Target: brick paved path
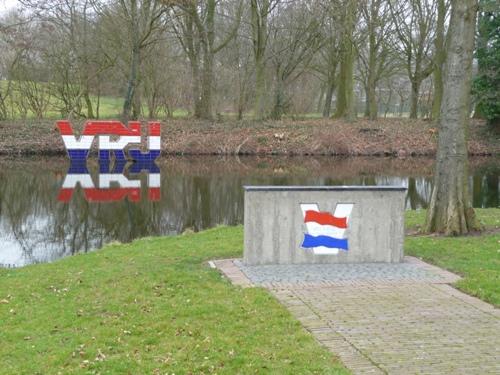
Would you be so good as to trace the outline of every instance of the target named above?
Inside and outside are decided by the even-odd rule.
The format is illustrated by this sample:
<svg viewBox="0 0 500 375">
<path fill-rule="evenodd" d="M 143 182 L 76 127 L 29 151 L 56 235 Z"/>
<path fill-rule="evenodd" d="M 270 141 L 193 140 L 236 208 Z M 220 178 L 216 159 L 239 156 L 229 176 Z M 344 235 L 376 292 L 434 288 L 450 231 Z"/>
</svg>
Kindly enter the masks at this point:
<svg viewBox="0 0 500 375">
<path fill-rule="evenodd" d="M 414 279 L 395 280 L 390 278 L 367 279 L 366 275 L 358 280 L 350 276 L 348 280 L 303 282 L 299 280 L 290 281 L 285 279 L 260 283 L 268 288 L 317 339 L 339 357 L 346 366 L 356 374 L 500 374 L 500 317 L 499 310 L 486 303 L 462 293 L 445 283 L 458 279 L 454 275 L 413 259 L 407 258 L 411 263 L 435 272 L 435 276 L 425 280 L 418 276 Z M 219 261 L 214 264 L 235 283 L 244 286 L 251 286 L 254 280 L 248 278 L 234 261 Z"/>
</svg>

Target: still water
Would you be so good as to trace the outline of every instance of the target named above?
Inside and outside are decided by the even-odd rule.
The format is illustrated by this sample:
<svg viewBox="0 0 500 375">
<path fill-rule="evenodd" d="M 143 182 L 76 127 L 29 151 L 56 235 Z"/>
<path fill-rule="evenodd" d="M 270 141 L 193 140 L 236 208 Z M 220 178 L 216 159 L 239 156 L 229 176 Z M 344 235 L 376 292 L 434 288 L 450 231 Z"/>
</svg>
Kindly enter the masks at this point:
<svg viewBox="0 0 500 375">
<path fill-rule="evenodd" d="M 189 229 L 196 231 L 219 225 L 235 225 L 243 222 L 243 185 L 402 185 L 408 188 L 406 209 L 418 209 L 427 207 L 432 188 L 433 160 L 414 158 L 404 160 L 389 158 L 257 158 L 178 157 L 161 159 L 155 165 L 137 166 L 102 166 L 91 160 L 87 166 L 70 165 L 66 158 L 33 159 L 29 158 L 0 159 L 0 267 L 17 267 L 40 262 L 49 262 L 62 257 L 99 248 L 111 241 L 128 242 L 139 237 L 177 234 Z M 500 207 L 500 160 L 496 158 L 483 158 L 470 161 L 470 186 L 474 207 Z"/>
</svg>

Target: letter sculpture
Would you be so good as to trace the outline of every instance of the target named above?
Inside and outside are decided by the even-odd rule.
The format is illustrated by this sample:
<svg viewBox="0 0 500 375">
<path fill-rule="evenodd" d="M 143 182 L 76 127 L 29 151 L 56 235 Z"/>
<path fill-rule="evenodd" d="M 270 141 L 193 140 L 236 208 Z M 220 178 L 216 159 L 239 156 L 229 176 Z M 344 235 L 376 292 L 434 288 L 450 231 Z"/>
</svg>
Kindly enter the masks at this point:
<svg viewBox="0 0 500 375">
<path fill-rule="evenodd" d="M 137 148 L 129 148 L 127 157 L 125 148 L 132 144 L 141 144 L 141 124 L 137 122 L 130 122 L 128 127 L 118 121 L 86 121 L 82 135 L 77 139 L 69 121 L 58 121 L 57 125 L 70 158 L 71 164 L 58 196 L 58 201 L 69 203 L 78 184 L 82 187 L 86 201 L 95 202 L 106 202 L 117 201 L 127 198 L 133 202 L 139 201 L 141 194 L 141 179 L 131 179 L 125 175 L 126 167 L 128 159 L 135 161 L 128 170 L 130 176 L 137 175 L 143 171 L 147 171 L 148 199 L 152 201 L 160 201 L 160 170 L 154 161 L 159 157 L 161 140 L 160 122 L 149 122 L 148 127 L 149 132 L 147 142 L 148 150 L 144 152 Z M 98 140 L 99 174 L 97 184 L 95 184 L 87 168 L 87 159 L 96 136 Z M 113 155 L 115 160 L 112 169 L 110 166 Z"/>
</svg>

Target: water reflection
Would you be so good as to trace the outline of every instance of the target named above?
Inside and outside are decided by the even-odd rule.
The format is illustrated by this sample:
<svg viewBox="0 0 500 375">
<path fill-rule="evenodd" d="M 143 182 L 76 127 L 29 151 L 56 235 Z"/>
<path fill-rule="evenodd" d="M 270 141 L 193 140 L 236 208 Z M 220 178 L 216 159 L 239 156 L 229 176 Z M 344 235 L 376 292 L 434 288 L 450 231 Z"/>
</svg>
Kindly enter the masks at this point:
<svg viewBox="0 0 500 375">
<path fill-rule="evenodd" d="M 0 159 L 0 264 L 18 266 L 39 262 L 47 262 L 65 256 L 98 248 L 111 241 L 128 242 L 138 237 L 179 233 L 188 228 L 199 230 L 220 224 L 235 225 L 243 221 L 243 191 L 241 187 L 246 184 L 268 185 L 402 185 L 409 188 L 406 203 L 408 209 L 426 208 L 432 189 L 433 160 L 421 159 L 399 160 L 395 159 L 269 158 L 171 158 L 158 161 L 159 167 L 139 165 L 117 166 L 112 167 L 90 162 L 88 169 L 69 165 L 65 159 L 54 158 L 42 160 L 27 159 L 13 160 Z M 499 207 L 499 159 L 479 159 L 471 161 L 470 184 L 475 207 Z"/>
<path fill-rule="evenodd" d="M 112 168 L 110 160 L 99 160 L 99 171 L 97 188 L 88 170 L 87 164 L 85 160 L 72 160 L 70 166 L 58 195 L 58 201 L 66 203 L 70 202 L 74 191 L 79 186 L 82 188 L 85 199 L 90 202 L 114 202 L 123 200 L 126 198 L 133 202 L 137 202 L 141 200 L 141 180 L 136 178 L 130 179 L 126 175 L 127 171 L 132 176 L 137 175 L 142 172 L 146 172 L 148 191 L 147 198 L 152 201 L 159 201 L 161 196 L 160 183 L 161 185 L 160 170 L 153 160 L 140 162 L 128 163 L 123 160 L 116 160 Z"/>
</svg>

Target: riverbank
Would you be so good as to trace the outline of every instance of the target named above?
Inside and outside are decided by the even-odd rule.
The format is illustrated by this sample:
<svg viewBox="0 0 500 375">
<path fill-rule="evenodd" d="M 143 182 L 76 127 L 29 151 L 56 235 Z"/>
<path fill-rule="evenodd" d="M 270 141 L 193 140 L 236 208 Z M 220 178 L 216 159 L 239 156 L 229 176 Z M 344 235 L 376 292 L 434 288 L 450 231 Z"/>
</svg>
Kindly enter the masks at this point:
<svg viewBox="0 0 500 375">
<path fill-rule="evenodd" d="M 240 121 L 207 122 L 189 119 L 175 119 L 162 122 L 162 154 L 167 155 L 328 155 L 351 156 L 434 156 L 436 152 L 437 134 L 436 125 L 429 121 L 391 118 L 374 121 L 359 119 L 353 123 L 348 123 L 341 120 L 321 119 L 294 121 L 289 120 L 256 122 Z M 55 125 L 55 121 L 46 120 L 42 121 L 0 121 L 0 155 L 65 155 L 64 146 Z M 468 149 L 470 155 L 500 155 L 500 134 L 495 133 L 480 121 L 473 121 L 469 129 L 469 138 Z M 79 135 L 83 125 L 82 121 L 73 123 L 76 131 Z"/>
<path fill-rule="evenodd" d="M 234 287 L 206 264 L 209 259 L 241 257 L 243 234 L 242 227 L 222 227 L 202 232 L 173 237 L 147 238 L 128 244 L 112 244 L 96 252 L 70 257 L 51 264 L 40 264 L 12 270 L 0 269 L 0 319 L 2 326 L 0 333 L 0 373 L 200 373 L 297 373 L 340 374 L 348 373 L 328 351 L 319 345 L 281 305 L 262 288 L 241 289 Z M 459 238 L 419 236 L 408 236 L 405 243 L 406 254 L 423 258 L 465 277 L 456 285 L 461 289 L 498 306 L 500 302 L 498 283 L 500 268 L 498 250 L 500 224 L 499 209 L 480 210 L 478 214 L 488 229 L 485 234 Z M 423 224 L 425 211 L 407 211 L 407 230 L 413 231 Z"/>
</svg>

